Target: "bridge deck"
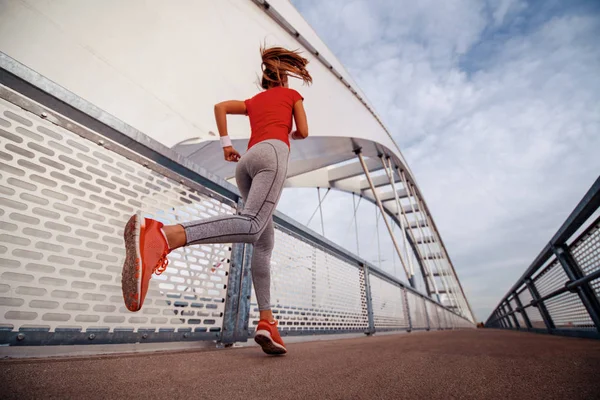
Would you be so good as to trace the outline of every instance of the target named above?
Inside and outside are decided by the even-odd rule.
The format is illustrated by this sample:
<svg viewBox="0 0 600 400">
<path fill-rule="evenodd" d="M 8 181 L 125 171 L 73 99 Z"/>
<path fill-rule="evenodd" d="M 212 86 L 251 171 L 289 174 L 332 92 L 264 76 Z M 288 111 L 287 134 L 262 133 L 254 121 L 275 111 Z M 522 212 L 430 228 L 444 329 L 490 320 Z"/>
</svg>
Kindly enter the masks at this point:
<svg viewBox="0 0 600 400">
<path fill-rule="evenodd" d="M 220 399 L 307 399 L 492 398 L 596 398 L 600 393 L 600 345 L 599 341 L 495 330 L 475 330 L 404 334 L 290 344 L 288 356 L 281 357 L 267 357 L 256 347 L 209 351 L 192 351 L 130 355 L 34 360 L 7 360 L 0 362 L 3 398 L 185 398 Z"/>
</svg>

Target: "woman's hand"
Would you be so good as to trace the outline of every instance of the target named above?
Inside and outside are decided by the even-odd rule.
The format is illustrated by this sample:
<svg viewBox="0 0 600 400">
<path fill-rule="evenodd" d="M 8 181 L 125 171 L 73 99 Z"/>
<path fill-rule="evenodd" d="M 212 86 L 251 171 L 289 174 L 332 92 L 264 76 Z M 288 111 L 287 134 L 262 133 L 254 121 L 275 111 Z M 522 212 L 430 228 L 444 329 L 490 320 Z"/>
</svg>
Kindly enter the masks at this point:
<svg viewBox="0 0 600 400">
<path fill-rule="evenodd" d="M 224 154 L 224 159 L 227 161 L 234 162 L 238 162 L 241 156 L 240 155 L 232 146 L 228 146 L 223 148 Z"/>
</svg>

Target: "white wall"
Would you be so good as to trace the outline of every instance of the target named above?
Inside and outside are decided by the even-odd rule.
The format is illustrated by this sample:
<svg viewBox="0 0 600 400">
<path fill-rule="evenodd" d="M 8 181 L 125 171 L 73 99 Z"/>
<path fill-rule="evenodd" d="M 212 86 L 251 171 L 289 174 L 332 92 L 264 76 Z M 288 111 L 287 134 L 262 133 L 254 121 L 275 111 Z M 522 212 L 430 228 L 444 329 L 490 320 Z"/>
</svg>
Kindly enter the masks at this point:
<svg viewBox="0 0 600 400">
<path fill-rule="evenodd" d="M 216 131 L 212 106 L 217 102 L 228 99 L 245 99 L 258 92 L 257 79 L 260 72 L 259 45 L 266 40 L 267 44 L 299 49 L 300 44 L 250 0 L 126 0 L 83 1 L 79 0 L 0 0 L 0 50 L 15 59 L 166 145 L 171 146 L 183 140 L 196 137 L 207 137 L 208 130 Z M 313 86 L 305 87 L 295 80 L 290 84 L 304 95 L 311 132 L 313 136 L 340 136 L 362 138 L 381 143 L 402 159 L 392 141 L 372 115 L 344 85 L 321 63 L 315 60 L 308 67 L 315 81 Z M 277 0 L 270 3 L 301 31 L 322 54 L 345 75 L 343 68 L 287 0 Z M 235 138 L 249 138 L 249 125 L 245 117 L 230 118 L 230 135 Z"/>
</svg>

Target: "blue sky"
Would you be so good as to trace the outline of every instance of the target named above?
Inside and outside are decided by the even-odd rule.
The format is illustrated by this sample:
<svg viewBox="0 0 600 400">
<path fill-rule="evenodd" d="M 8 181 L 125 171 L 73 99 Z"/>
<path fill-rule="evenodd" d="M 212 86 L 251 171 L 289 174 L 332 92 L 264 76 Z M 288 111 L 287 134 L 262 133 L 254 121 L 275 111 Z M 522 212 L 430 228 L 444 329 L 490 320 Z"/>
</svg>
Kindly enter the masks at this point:
<svg viewBox="0 0 600 400">
<path fill-rule="evenodd" d="M 600 1 L 529 1 L 514 0 L 484 1 L 467 0 L 437 1 L 374 0 L 370 1 L 320 0 L 291 1 L 353 76 L 383 119 L 406 157 L 426 198 L 478 318 L 484 320 L 500 298 L 526 268 L 565 219 L 600 173 L 600 50 Z M 286 196 L 284 191 L 281 208 L 286 211 Z M 330 194 L 332 204 L 342 200 Z"/>
</svg>

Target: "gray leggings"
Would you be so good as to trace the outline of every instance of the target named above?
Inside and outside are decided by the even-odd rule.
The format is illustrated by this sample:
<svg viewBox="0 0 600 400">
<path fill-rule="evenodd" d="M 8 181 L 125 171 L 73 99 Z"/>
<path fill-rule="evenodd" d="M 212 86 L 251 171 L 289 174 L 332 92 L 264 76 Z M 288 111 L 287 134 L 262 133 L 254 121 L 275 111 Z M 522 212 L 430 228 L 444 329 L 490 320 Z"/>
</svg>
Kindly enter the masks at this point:
<svg viewBox="0 0 600 400">
<path fill-rule="evenodd" d="M 236 169 L 236 179 L 238 187 L 244 200 L 244 208 L 239 215 L 222 216 L 188 222 L 181 224 L 185 230 L 187 241 L 186 245 L 199 244 L 229 243 L 233 242 L 254 244 L 251 268 L 253 283 L 260 311 L 270 309 L 270 259 L 274 244 L 274 229 L 272 219 L 272 215 L 279 200 L 287 172 L 289 149 L 285 143 L 279 140 L 272 139 L 263 141 L 255 145 L 245 154 L 241 157 Z"/>
</svg>

